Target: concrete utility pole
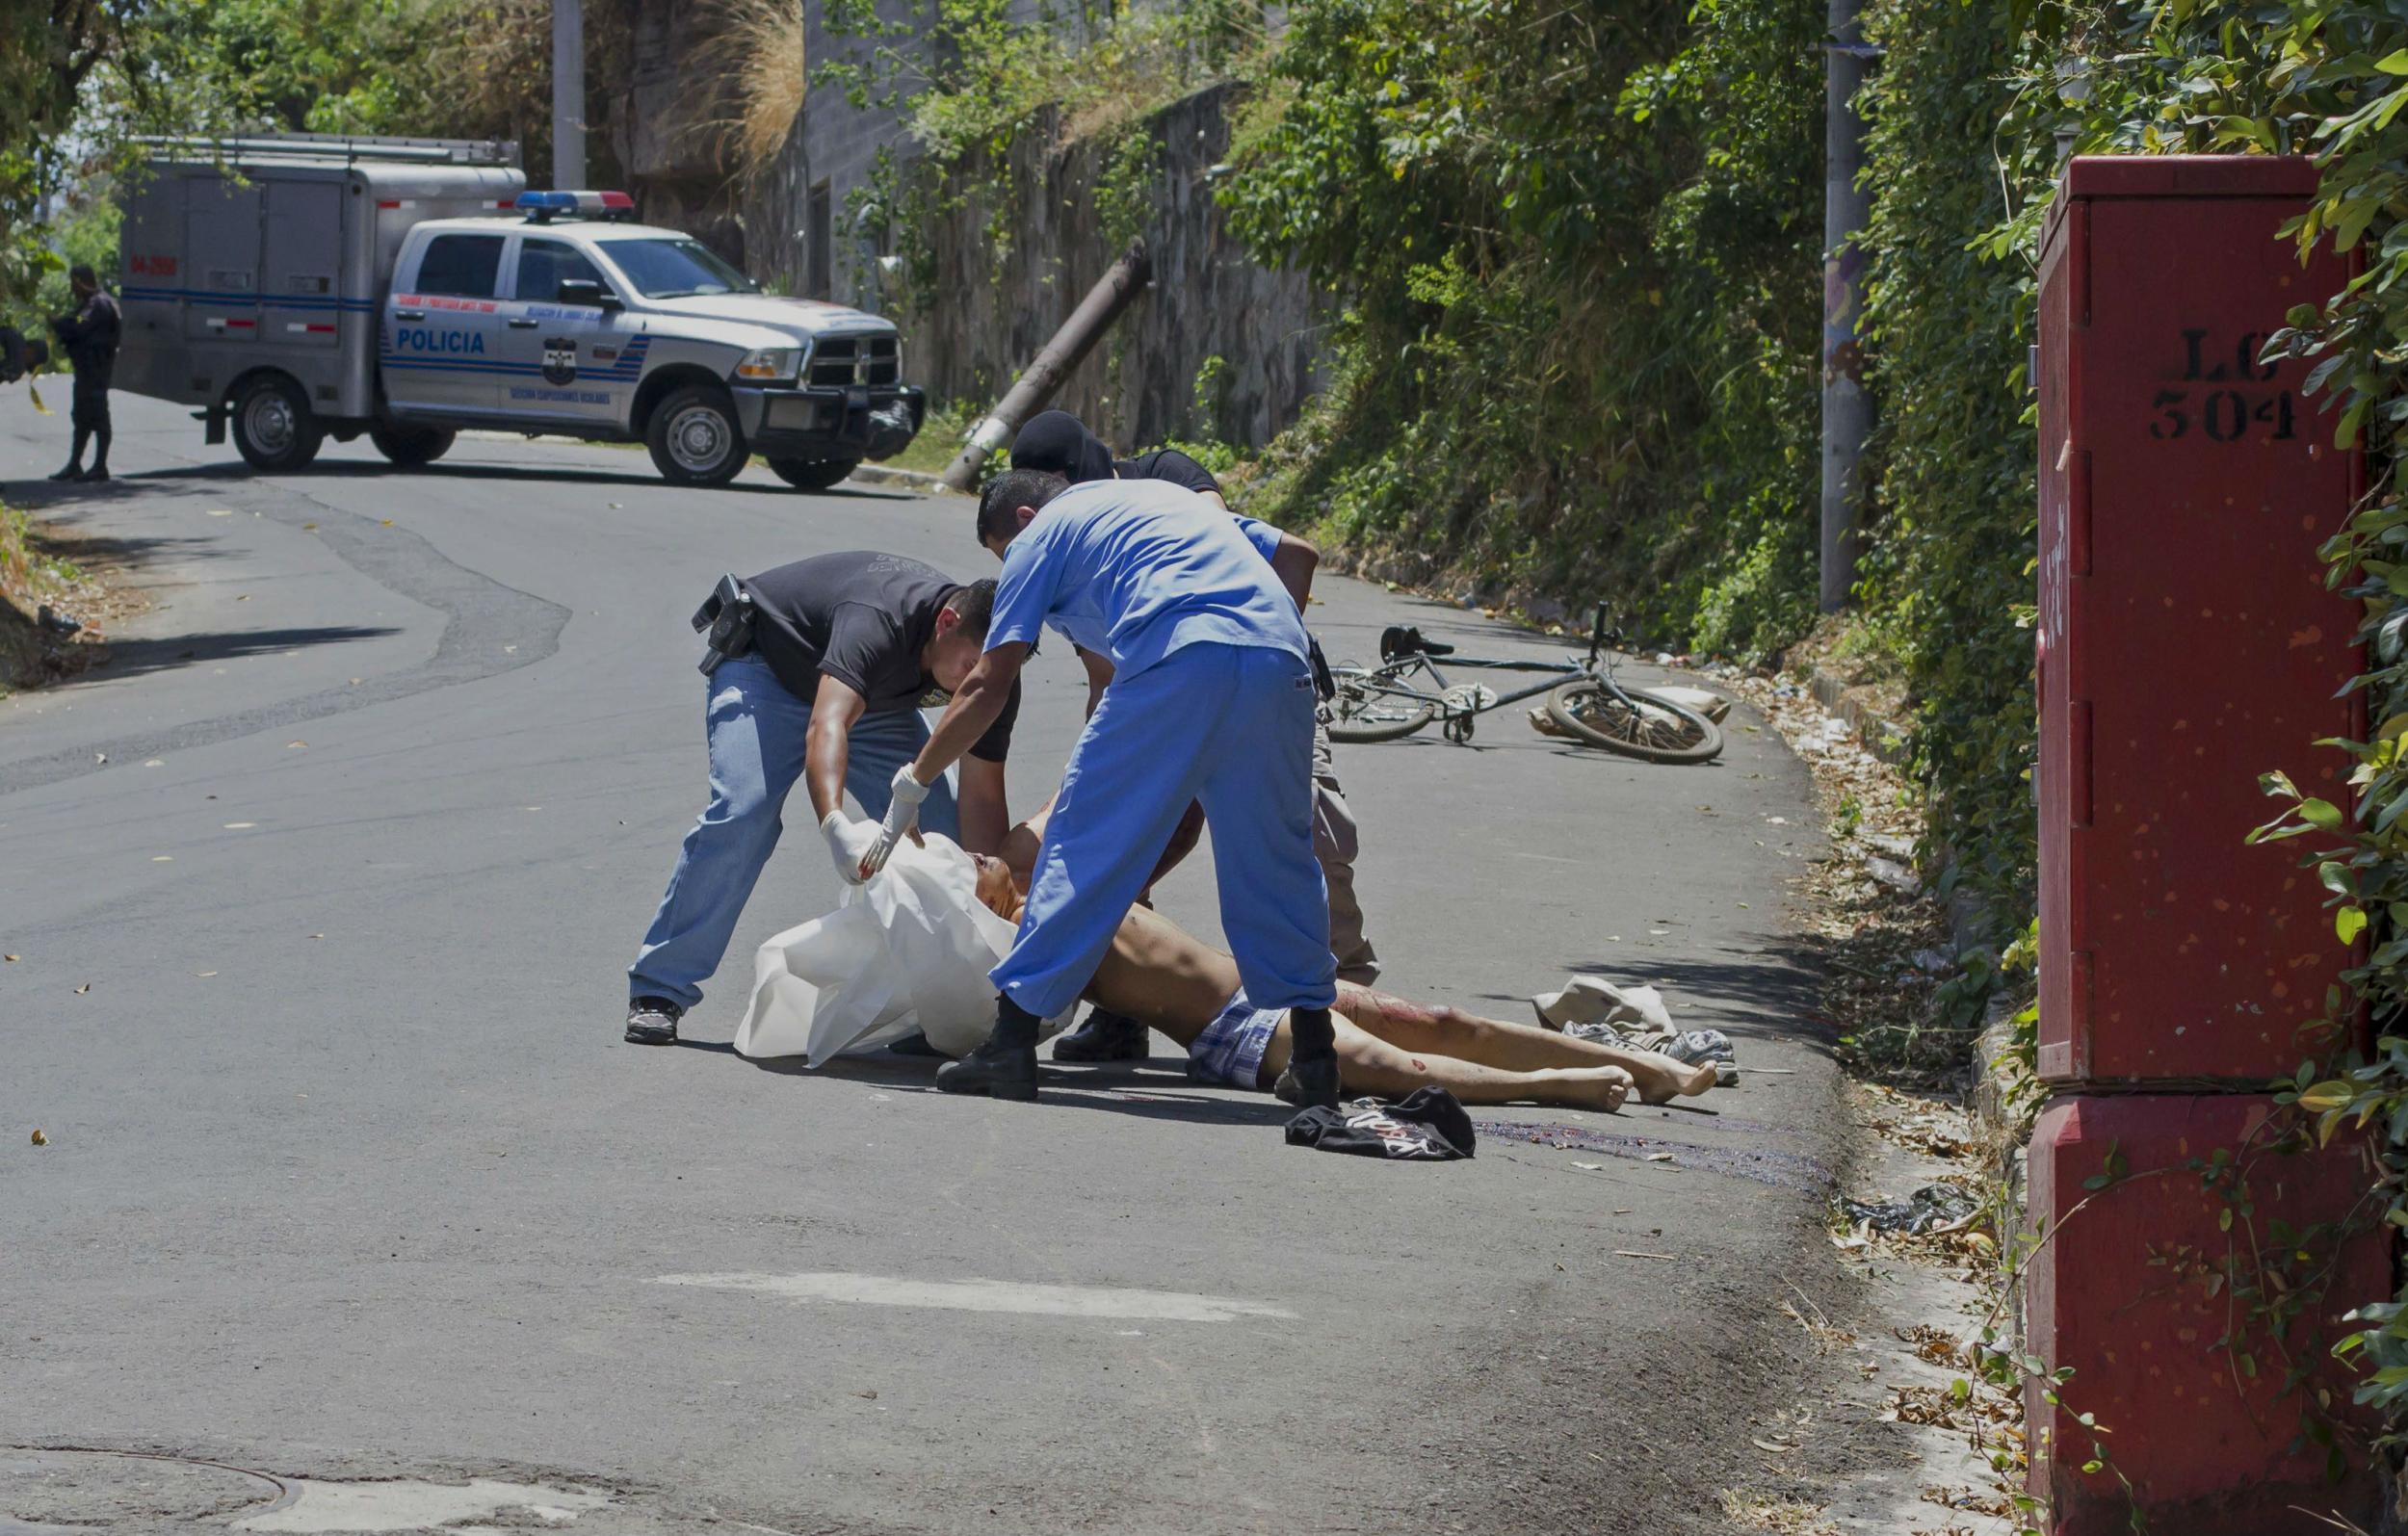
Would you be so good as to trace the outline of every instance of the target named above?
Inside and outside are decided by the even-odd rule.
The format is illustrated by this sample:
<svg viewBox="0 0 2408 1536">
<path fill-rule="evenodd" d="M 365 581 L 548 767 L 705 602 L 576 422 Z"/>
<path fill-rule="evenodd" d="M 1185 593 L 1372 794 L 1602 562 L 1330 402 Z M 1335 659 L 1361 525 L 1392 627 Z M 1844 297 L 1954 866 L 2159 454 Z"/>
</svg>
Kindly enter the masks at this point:
<svg viewBox="0 0 2408 1536">
<path fill-rule="evenodd" d="M 1144 291 L 1151 281 L 1150 256 L 1142 240 L 1136 241 L 1097 283 L 988 416 L 980 422 L 941 480 L 954 490 L 966 492 L 977 486 L 985 459 L 1008 446 L 1030 418 L 1042 409 L 1117 317 Z"/>
<path fill-rule="evenodd" d="M 553 42 L 553 135 L 552 188 L 559 190 L 580 190 L 586 186 L 585 56 L 581 0 L 552 0 Z"/>
<path fill-rule="evenodd" d="M 1864 386 L 1860 327 L 1864 297 L 1864 255 L 1854 242 L 1867 224 L 1871 199 L 1859 187 L 1865 124 L 1854 100 L 1875 52 L 1862 40 L 1858 0 L 1828 0 L 1829 39 L 1826 43 L 1826 193 L 1821 426 L 1820 610 L 1828 613 L 1846 608 L 1855 578 L 1865 489 L 1860 475 L 1861 455 L 1873 424 L 1873 404 Z"/>
</svg>

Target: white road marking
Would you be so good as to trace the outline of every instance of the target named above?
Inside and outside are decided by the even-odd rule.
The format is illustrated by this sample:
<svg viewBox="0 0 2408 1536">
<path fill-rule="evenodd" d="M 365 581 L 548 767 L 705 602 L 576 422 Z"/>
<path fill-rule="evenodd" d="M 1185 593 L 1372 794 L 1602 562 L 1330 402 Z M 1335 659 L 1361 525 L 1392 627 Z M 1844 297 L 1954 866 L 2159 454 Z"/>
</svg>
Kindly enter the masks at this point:
<svg viewBox="0 0 2408 1536">
<path fill-rule="evenodd" d="M 1265 1303 L 1218 1296 L 1120 1288 L 1019 1283 L 978 1279 L 950 1282 L 920 1281 L 844 1272 L 810 1272 L 785 1275 L 743 1272 L 662 1276 L 653 1283 L 718 1289 L 760 1292 L 792 1300 L 1045 1315 L 1222 1323 L 1243 1317 L 1296 1318 L 1296 1312 Z"/>
<path fill-rule="evenodd" d="M 610 1497 L 584 1492 L 478 1478 L 462 1486 L 410 1479 L 352 1483 L 285 1478 L 289 1492 L 267 1510 L 233 1523 L 235 1529 L 255 1532 L 317 1533 L 411 1531 L 497 1516 L 508 1510 L 524 1510 L 549 1526 L 569 1525 L 585 1513 L 613 1507 Z"/>
</svg>

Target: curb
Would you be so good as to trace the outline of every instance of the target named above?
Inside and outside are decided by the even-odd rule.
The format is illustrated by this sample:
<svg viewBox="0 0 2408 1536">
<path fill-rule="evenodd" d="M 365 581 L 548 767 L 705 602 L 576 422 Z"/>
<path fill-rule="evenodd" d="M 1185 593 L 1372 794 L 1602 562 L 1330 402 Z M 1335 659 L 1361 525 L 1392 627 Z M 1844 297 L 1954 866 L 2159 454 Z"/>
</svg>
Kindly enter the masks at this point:
<svg viewBox="0 0 2408 1536">
<path fill-rule="evenodd" d="M 926 494 L 944 495 L 958 495 L 936 475 L 875 464 L 863 463 L 855 467 L 848 479 L 853 482 L 917 490 Z"/>
</svg>

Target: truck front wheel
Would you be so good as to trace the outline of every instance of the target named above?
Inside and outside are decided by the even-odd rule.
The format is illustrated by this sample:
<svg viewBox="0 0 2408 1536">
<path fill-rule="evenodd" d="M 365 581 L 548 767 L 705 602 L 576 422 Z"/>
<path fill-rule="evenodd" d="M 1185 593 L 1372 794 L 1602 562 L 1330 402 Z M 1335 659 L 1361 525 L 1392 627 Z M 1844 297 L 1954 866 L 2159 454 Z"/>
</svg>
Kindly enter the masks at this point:
<svg viewBox="0 0 2408 1536">
<path fill-rule="evenodd" d="M 372 429 L 369 434 L 372 443 L 381 455 L 399 468 L 418 468 L 440 458 L 455 444 L 456 432 L 450 430 L 387 426 Z"/>
<path fill-rule="evenodd" d="M 829 459 L 814 460 L 786 457 L 772 457 L 767 461 L 772 471 L 792 486 L 810 491 L 828 489 L 848 478 L 859 464 L 859 459 Z"/>
<path fill-rule="evenodd" d="M 310 408 L 301 385 L 286 376 L 270 374 L 249 380 L 235 396 L 231 413 L 235 443 L 243 458 L 255 470 L 277 473 L 299 470 L 313 461 L 324 440 L 324 428 Z"/>
<path fill-rule="evenodd" d="M 663 477 L 674 484 L 720 486 L 734 479 L 748 459 L 748 451 L 731 401 L 724 390 L 703 385 L 691 385 L 673 390 L 653 412 L 646 426 L 646 439 L 652 459 Z"/>
</svg>

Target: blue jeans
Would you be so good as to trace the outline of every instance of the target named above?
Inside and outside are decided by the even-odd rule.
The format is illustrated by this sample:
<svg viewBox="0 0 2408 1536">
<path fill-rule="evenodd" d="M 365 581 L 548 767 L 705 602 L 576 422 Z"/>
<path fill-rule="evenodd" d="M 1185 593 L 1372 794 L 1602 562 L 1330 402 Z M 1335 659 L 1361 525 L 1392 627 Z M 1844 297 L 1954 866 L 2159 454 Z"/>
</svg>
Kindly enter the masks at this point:
<svg viewBox="0 0 2408 1536">
<path fill-rule="evenodd" d="M 705 682 L 711 800 L 683 844 L 676 868 L 629 974 L 629 997 L 661 997 L 691 1009 L 703 996 L 699 984 L 719 968 L 742 912 L 782 831 L 781 807 L 802 773 L 811 705 L 788 690 L 756 655 L 724 661 Z M 851 728 L 846 788 L 870 818 L 884 817 L 894 772 L 916 757 L 929 731 L 917 710 L 866 713 Z M 951 788 L 940 780 L 920 809 L 921 828 L 958 839 L 958 816 Z"/>
</svg>

